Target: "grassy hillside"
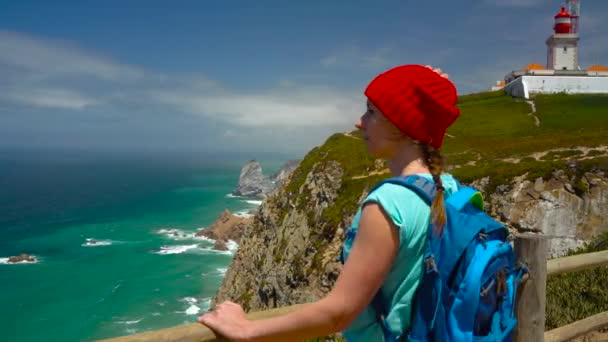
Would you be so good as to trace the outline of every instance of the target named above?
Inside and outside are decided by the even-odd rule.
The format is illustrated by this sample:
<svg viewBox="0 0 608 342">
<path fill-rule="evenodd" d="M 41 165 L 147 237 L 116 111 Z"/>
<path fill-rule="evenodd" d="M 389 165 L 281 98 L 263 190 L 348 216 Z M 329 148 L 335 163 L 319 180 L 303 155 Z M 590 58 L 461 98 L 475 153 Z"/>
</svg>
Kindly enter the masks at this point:
<svg viewBox="0 0 608 342">
<path fill-rule="evenodd" d="M 459 107 L 462 112 L 460 119 L 449 129 L 443 151 L 449 165 L 455 168 L 451 171 L 465 182 L 487 176 L 491 176 L 491 187 L 503 183 L 514 176 L 529 173 L 529 179 L 547 175 L 555 168 L 564 168 L 566 160 L 578 160 L 582 170 L 595 168 L 608 169 L 608 153 L 600 147 L 608 145 L 608 95 L 539 95 L 531 100 L 537 108 L 533 116 L 531 105 L 520 99 L 514 99 L 499 92 L 493 92 L 463 96 L 459 100 Z M 534 116 L 538 117 L 539 125 L 536 125 Z"/>
<path fill-rule="evenodd" d="M 453 138 L 448 137 L 444 150 L 447 154 L 463 152 L 478 153 L 485 159 L 492 159 L 512 157 L 523 157 L 531 153 L 548 149 L 565 148 L 582 145 L 591 146 L 606 144 L 608 133 L 608 95 L 539 95 L 532 99 L 536 107 L 536 115 L 540 121 L 540 125 L 536 127 L 531 111 L 531 106 L 522 99 L 514 99 L 499 92 L 462 96 L 458 105 L 462 112 L 461 116 L 448 132 Z"/>
<path fill-rule="evenodd" d="M 597 169 L 608 170 L 608 95 L 540 95 L 532 99 L 540 125 L 536 125 L 530 104 L 521 99 L 514 99 L 499 91 L 461 96 L 458 105 L 461 110 L 461 116 L 449 130 L 442 150 L 452 173 L 465 183 L 488 176 L 490 180 L 488 191 L 493 191 L 495 186 L 506 183 L 516 176 L 527 174 L 529 179 L 540 177 L 548 178 L 554 169 L 573 170 L 566 165 L 576 163 L 579 177 L 584 171 Z M 297 192 L 314 165 L 319 162 L 323 164 L 331 160 L 338 161 L 344 170 L 343 182 L 338 203 L 324 212 L 327 223 L 336 223 L 356 210 L 356 202 L 362 191 L 389 174 L 377 173 L 385 167 L 367 155 L 360 133 L 355 131 L 348 134 L 334 134 L 322 145 L 311 150 L 294 173 L 287 187 L 288 197 L 297 197 Z M 306 203 L 306 194 L 302 194 L 295 202 Z"/>
</svg>

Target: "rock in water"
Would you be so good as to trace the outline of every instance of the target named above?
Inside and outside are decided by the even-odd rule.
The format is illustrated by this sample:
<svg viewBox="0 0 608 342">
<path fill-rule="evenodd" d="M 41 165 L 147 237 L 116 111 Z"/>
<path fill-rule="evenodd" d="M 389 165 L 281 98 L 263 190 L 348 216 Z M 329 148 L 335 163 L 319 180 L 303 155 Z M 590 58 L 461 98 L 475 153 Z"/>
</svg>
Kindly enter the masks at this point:
<svg viewBox="0 0 608 342">
<path fill-rule="evenodd" d="M 35 258 L 27 254 L 23 253 L 18 256 L 15 256 L 9 257 L 8 262 L 9 263 L 32 262 L 35 262 L 36 260 Z"/>
<path fill-rule="evenodd" d="M 242 168 L 239 179 L 239 185 L 232 195 L 248 197 L 254 197 L 264 199 L 267 193 L 271 192 L 274 188 L 272 181 L 263 175 L 261 165 L 256 160 L 250 161 Z"/>
<path fill-rule="evenodd" d="M 202 229 L 196 233 L 196 236 L 203 236 L 211 239 L 216 240 L 214 247 L 214 249 L 224 251 L 228 249 L 226 245 L 229 239 L 238 243 L 244 233 L 247 226 L 252 222 L 253 218 L 246 218 L 235 216 L 228 210 L 225 210 L 216 220 L 212 225 L 207 228 Z"/>
<path fill-rule="evenodd" d="M 216 240 L 213 247 L 214 250 L 223 251 L 227 251 L 228 249 L 226 245 L 225 241 L 221 240 Z"/>
</svg>

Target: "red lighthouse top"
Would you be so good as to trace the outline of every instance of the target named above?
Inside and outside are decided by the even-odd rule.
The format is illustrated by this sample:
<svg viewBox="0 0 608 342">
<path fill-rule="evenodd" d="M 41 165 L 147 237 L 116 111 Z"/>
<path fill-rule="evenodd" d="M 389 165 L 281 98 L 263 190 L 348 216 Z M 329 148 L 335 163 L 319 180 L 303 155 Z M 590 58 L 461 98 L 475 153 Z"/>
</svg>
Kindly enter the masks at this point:
<svg viewBox="0 0 608 342">
<path fill-rule="evenodd" d="M 566 34 L 571 33 L 572 28 L 572 24 L 571 17 L 570 13 L 562 6 L 560 11 L 555 17 L 555 21 L 554 30 L 556 34 Z"/>
</svg>

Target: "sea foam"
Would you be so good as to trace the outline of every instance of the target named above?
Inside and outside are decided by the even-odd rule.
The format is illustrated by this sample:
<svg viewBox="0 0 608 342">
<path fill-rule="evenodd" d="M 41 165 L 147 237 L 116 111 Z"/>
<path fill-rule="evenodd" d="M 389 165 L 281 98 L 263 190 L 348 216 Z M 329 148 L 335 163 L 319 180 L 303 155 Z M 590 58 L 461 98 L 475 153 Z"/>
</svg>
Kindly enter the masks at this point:
<svg viewBox="0 0 608 342">
<path fill-rule="evenodd" d="M 229 240 L 226 244 L 227 249 L 228 247 L 228 252 L 230 252 L 230 254 L 234 255 L 238 249 L 239 246 L 238 245 L 235 241 L 231 240 Z"/>
<path fill-rule="evenodd" d="M 183 231 L 179 229 L 171 228 L 163 228 L 155 230 L 155 233 L 158 234 L 164 235 L 169 238 L 174 240 L 178 240 L 191 239 L 195 237 L 195 233 L 188 233 Z"/>
<path fill-rule="evenodd" d="M 244 211 L 239 211 L 234 213 L 233 215 L 242 218 L 250 218 L 254 216 L 254 215 L 249 213 L 249 210 L 242 210 Z"/>
<path fill-rule="evenodd" d="M 165 246 L 161 246 L 159 251 L 154 252 L 154 253 L 163 255 L 174 254 L 181 254 L 186 252 L 192 249 L 198 248 L 198 244 L 194 244 L 190 245 L 183 245 Z"/>
<path fill-rule="evenodd" d="M 120 324 L 124 324 L 129 325 L 136 324 L 142 321 L 143 319 L 144 318 L 139 318 L 141 319 L 133 320 L 120 321 L 116 321 L 113 323 Z"/>
<path fill-rule="evenodd" d="M 201 308 L 196 304 L 198 304 L 198 300 L 196 298 L 192 297 L 185 297 L 179 300 L 182 302 L 184 302 L 188 305 L 189 305 L 187 309 L 182 313 L 184 313 L 188 315 L 194 315 L 198 314 L 201 310 Z"/>
<path fill-rule="evenodd" d="M 112 240 L 99 240 L 91 238 L 87 238 L 85 242 L 81 246 L 85 247 L 89 247 L 106 246 L 112 245 Z"/>
</svg>

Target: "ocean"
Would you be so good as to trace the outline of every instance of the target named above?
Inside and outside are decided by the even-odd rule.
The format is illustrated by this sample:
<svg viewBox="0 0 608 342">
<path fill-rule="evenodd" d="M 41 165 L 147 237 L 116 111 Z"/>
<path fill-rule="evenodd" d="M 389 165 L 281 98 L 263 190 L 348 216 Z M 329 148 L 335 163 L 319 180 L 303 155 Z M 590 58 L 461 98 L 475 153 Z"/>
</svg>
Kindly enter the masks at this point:
<svg viewBox="0 0 608 342">
<path fill-rule="evenodd" d="M 243 214 L 257 207 L 260 202 L 228 195 L 237 186 L 240 169 L 246 160 L 223 162 L 200 162 L 193 159 L 164 161 L 156 159 L 100 158 L 30 158 L 0 155 L 0 329 L 3 341 L 86 341 L 119 336 L 195 322 L 197 317 L 208 309 L 210 300 L 220 285 L 237 245 L 231 244 L 231 251 L 222 252 L 211 250 L 213 242 L 193 237 L 198 229 L 210 225 L 224 209 Z M 7 264 L 7 257 L 27 253 L 36 257 L 39 262 L 26 264 Z M 267 176 L 281 166 L 280 159 L 261 163 Z"/>
</svg>

